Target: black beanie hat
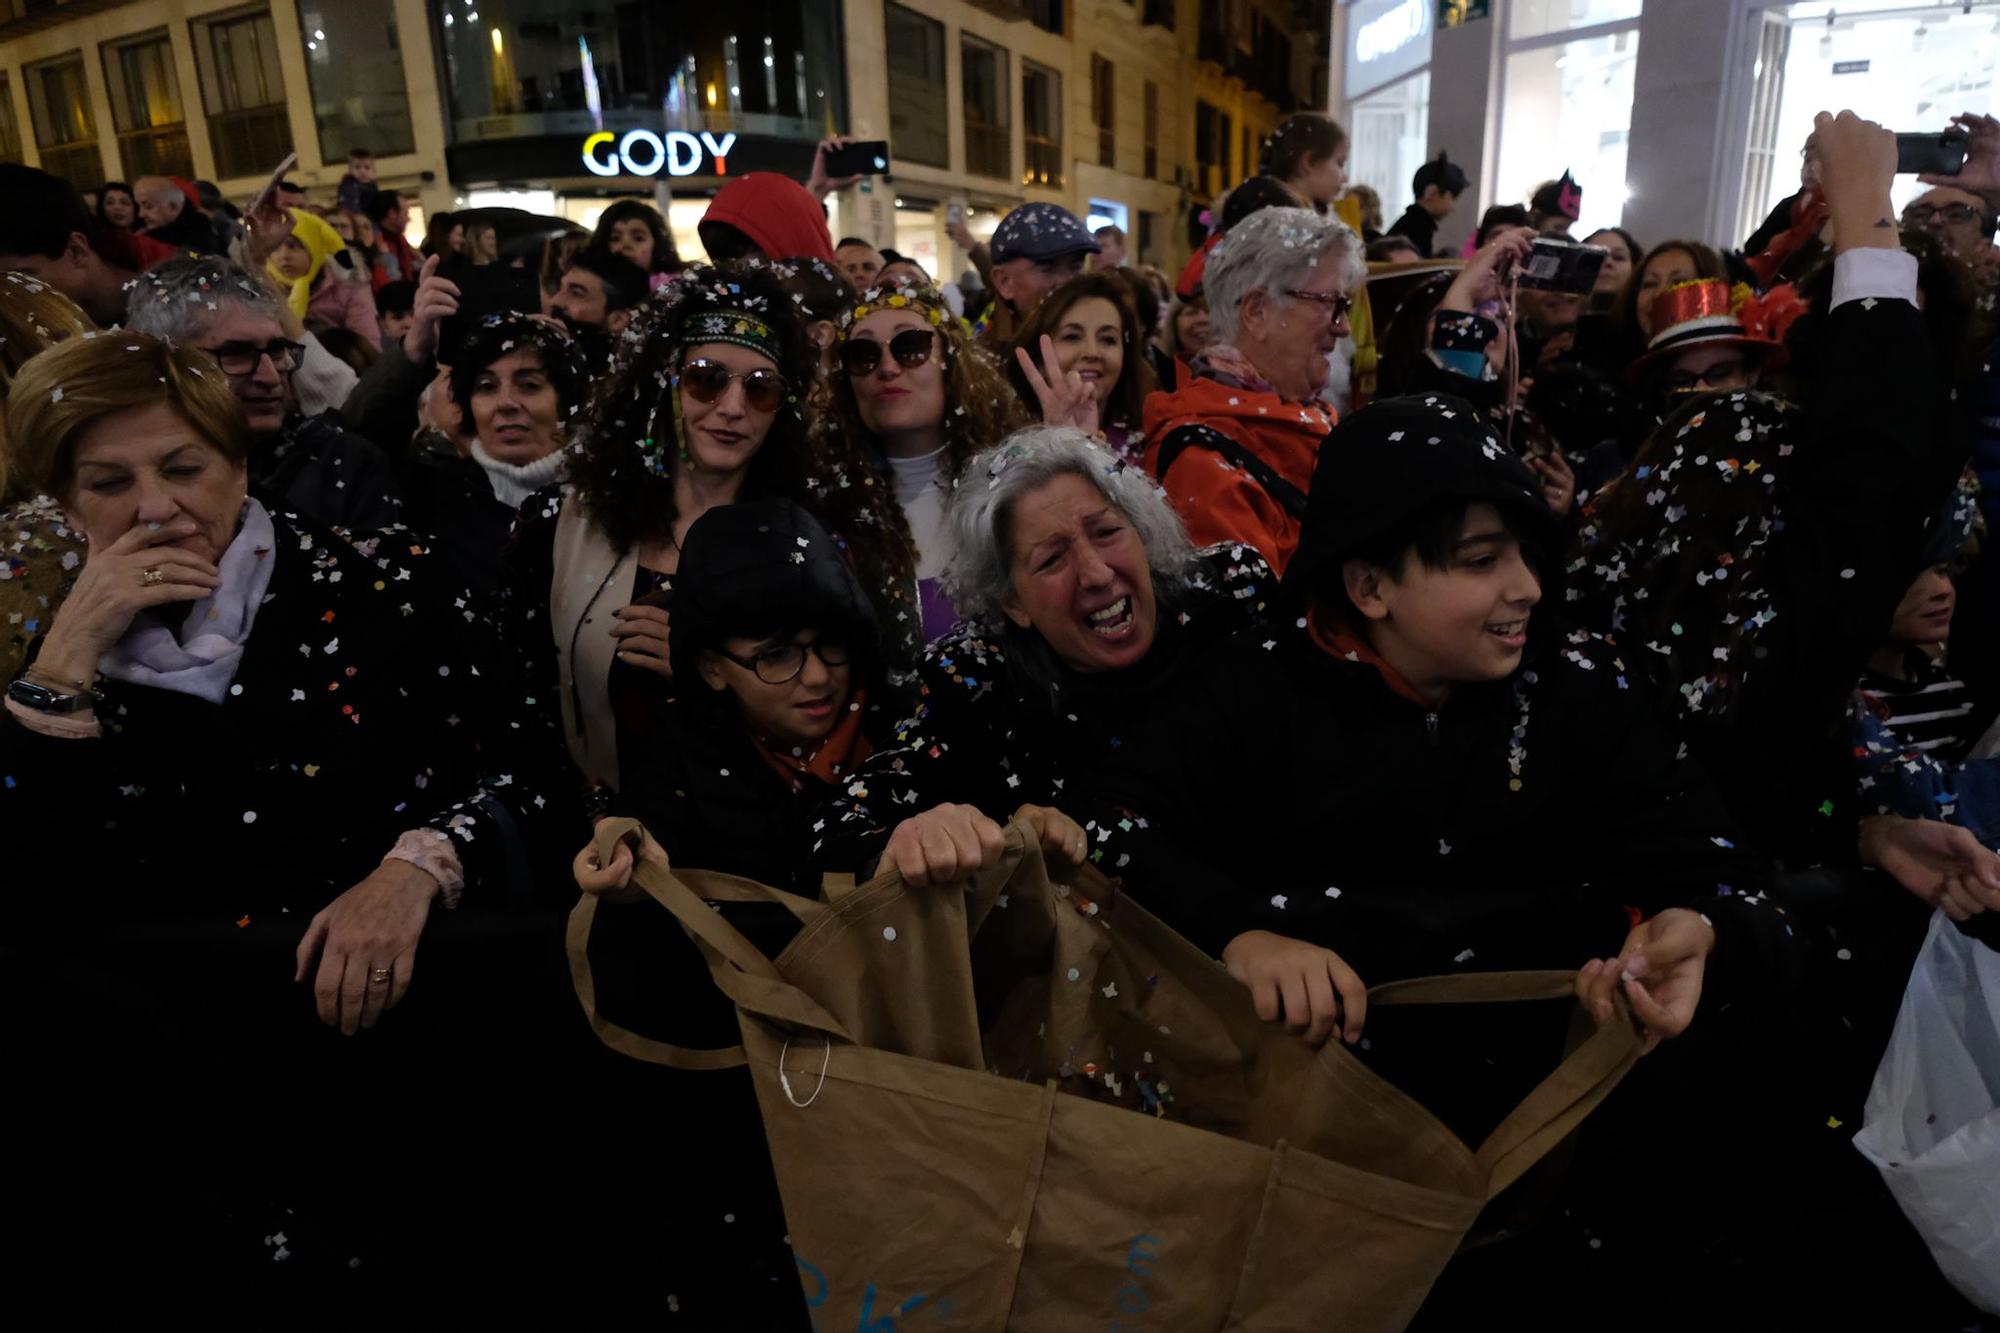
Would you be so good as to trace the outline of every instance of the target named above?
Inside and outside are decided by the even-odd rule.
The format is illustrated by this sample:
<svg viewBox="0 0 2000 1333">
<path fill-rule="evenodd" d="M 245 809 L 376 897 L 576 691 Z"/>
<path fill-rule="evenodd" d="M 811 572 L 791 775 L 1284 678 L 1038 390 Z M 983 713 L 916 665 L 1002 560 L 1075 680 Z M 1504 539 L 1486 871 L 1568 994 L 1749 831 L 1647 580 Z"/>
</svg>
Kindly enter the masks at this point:
<svg viewBox="0 0 2000 1333">
<path fill-rule="evenodd" d="M 1285 590 L 1296 597 L 1307 595 L 1323 574 L 1378 537 L 1436 503 L 1446 500 L 1491 501 L 1529 519 L 1552 553 L 1560 555 L 1560 525 L 1546 504 L 1538 478 L 1509 448 L 1485 414 L 1463 399 L 1441 394 L 1421 394 L 1375 401 L 1340 421 L 1320 445 L 1299 543 L 1282 579 Z"/>
<path fill-rule="evenodd" d="M 690 528 L 682 544 L 679 567 L 672 584 L 670 655 L 676 678 L 685 683 L 697 678 L 700 654 L 735 636 L 761 638 L 810 628 L 842 642 L 860 657 L 875 655 L 876 623 L 873 609 L 842 548 L 813 515 L 791 500 L 771 498 L 720 506 L 705 513 Z"/>
</svg>

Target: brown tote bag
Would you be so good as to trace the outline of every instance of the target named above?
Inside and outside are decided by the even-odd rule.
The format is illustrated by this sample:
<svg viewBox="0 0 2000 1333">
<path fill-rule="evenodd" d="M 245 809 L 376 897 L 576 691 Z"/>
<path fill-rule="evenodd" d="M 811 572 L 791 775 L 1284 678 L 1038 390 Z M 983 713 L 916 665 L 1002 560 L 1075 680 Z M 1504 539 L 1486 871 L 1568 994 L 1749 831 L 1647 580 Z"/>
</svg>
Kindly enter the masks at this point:
<svg viewBox="0 0 2000 1333">
<path fill-rule="evenodd" d="M 734 1002 L 808 1304 L 819 1328 L 1300 1330 L 1364 1333 L 1404 1328 L 1485 1204 L 1576 1128 L 1639 1057 L 1639 1039 L 1627 1013 L 1593 1028 L 1475 1151 L 1335 1041 L 1318 1050 L 1256 1017 L 1247 992 L 1211 960 L 1089 869 L 1052 883 L 1032 837 L 1011 826 L 1002 860 L 957 885 L 910 890 L 892 872 L 859 886 L 829 881 L 832 901 L 813 902 L 732 877 L 641 865 L 634 879 L 700 943 L 716 983 Z M 1472 974 L 1397 982 L 1371 989 L 1369 1005 L 1492 1004 L 1569 996 L 1572 972 Z M 585 954 L 591 903 L 572 920 L 570 950 L 580 999 L 612 1046 L 661 1063 L 711 1068 L 737 1057 L 666 1048 L 597 1020 Z M 775 961 L 762 956 L 707 902 L 755 899 L 793 908 L 802 929 Z M 598 829 L 600 856 L 637 825 L 616 819 Z"/>
</svg>

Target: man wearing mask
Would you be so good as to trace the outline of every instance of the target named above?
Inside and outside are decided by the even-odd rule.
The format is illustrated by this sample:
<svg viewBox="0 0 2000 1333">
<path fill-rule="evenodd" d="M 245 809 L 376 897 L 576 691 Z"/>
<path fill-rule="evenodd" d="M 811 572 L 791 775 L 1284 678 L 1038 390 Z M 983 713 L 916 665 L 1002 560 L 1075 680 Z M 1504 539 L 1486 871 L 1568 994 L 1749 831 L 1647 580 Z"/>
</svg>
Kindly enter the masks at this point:
<svg viewBox="0 0 2000 1333">
<path fill-rule="evenodd" d="M 1050 203 L 1032 202 L 1013 209 L 1001 221 L 990 239 L 991 284 L 996 300 L 993 316 L 980 337 L 989 348 L 1005 349 L 1016 332 L 1051 291 L 1083 271 L 1087 256 L 1099 254 L 1101 247 L 1079 219 L 1068 210 Z"/>
<path fill-rule="evenodd" d="M 158 265 L 140 277 L 133 291 L 128 328 L 197 346 L 212 354 L 244 409 L 252 444 L 248 462 L 251 485 L 260 495 L 319 523 L 364 533 L 396 524 L 399 504 L 389 462 L 377 448 L 346 430 L 337 411 L 307 417 L 298 407 L 291 380 L 305 354 L 305 345 L 287 339 L 278 302 L 249 274 L 228 261 L 211 257 L 183 257 Z"/>
</svg>

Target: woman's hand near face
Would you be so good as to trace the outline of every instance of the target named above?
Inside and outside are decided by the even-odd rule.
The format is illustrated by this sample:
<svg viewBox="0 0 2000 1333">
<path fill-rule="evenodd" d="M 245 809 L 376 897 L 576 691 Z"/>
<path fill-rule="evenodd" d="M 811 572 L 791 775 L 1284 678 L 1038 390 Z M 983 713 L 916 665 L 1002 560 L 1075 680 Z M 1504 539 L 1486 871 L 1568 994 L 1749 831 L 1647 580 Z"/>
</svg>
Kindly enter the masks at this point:
<svg viewBox="0 0 2000 1333">
<path fill-rule="evenodd" d="M 122 638 L 139 612 L 167 604 L 199 601 L 222 586 L 217 566 L 205 558 L 167 543 L 197 534 L 199 527 L 184 517 L 155 530 L 139 522 L 107 547 L 91 549 L 74 588 L 57 613 L 37 662 L 49 672 L 64 679 L 89 680 L 99 658 Z"/>
<path fill-rule="evenodd" d="M 458 313 L 461 293 L 455 282 L 435 276 L 442 257 L 434 253 L 425 260 L 420 273 L 412 310 L 412 322 L 403 339 L 404 356 L 414 365 L 424 365 L 436 351 L 439 325 L 443 320 Z"/>
<path fill-rule="evenodd" d="M 1043 334 L 1040 344 L 1042 365 L 1039 369 L 1026 348 L 1016 348 L 1016 357 L 1037 400 L 1041 419 L 1046 425 L 1074 427 L 1086 434 L 1095 434 L 1099 425 L 1099 409 L 1095 391 L 1084 381 L 1078 372 L 1062 370 L 1052 338 Z"/>
<path fill-rule="evenodd" d="M 999 825 L 970 805 L 942 804 L 900 823 L 892 832 L 880 862 L 883 869 L 895 869 L 912 888 L 945 883 L 996 862 L 1005 850 L 1005 837 Z"/>
<path fill-rule="evenodd" d="M 406 861 L 389 860 L 314 916 L 296 952 L 295 981 L 304 981 L 316 957 L 320 960 L 312 989 L 320 1020 L 350 1036 L 373 1025 L 405 997 L 412 977 L 417 943 L 440 885 L 429 873 Z"/>
<path fill-rule="evenodd" d="M 617 641 L 616 658 L 629 665 L 649 671 L 671 680 L 673 675 L 669 654 L 670 613 L 665 607 L 636 602 L 615 611 L 611 633 Z"/>
<path fill-rule="evenodd" d="M 1545 500 L 1554 514 L 1563 515 L 1569 512 L 1575 497 L 1575 473 L 1559 449 L 1543 457 L 1528 459 L 1528 465 L 1539 479 Z"/>
<path fill-rule="evenodd" d="M 1461 313 L 1473 311 L 1480 302 L 1499 298 L 1502 290 L 1499 274 L 1503 261 L 1519 262 L 1530 252 L 1536 233 L 1531 227 L 1517 227 L 1496 231 L 1488 241 L 1463 267 L 1448 288 L 1438 310 Z"/>
</svg>

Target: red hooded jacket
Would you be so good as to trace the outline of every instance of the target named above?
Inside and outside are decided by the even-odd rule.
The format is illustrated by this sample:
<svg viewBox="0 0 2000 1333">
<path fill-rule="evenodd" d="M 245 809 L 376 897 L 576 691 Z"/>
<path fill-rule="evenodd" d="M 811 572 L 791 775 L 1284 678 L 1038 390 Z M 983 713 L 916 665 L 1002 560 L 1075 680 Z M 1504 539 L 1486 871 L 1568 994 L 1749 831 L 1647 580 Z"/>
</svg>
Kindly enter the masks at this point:
<svg viewBox="0 0 2000 1333">
<path fill-rule="evenodd" d="M 1143 411 L 1147 470 L 1159 478 L 1195 546 L 1237 541 L 1256 548 L 1281 576 L 1298 542 L 1300 523 L 1253 478 L 1209 448 L 1189 447 L 1178 453 L 1165 477 L 1158 474 L 1160 447 L 1170 432 L 1183 425 L 1205 425 L 1239 443 L 1300 492 L 1308 492 L 1320 445 L 1337 418 L 1331 408 L 1286 401 L 1272 392 L 1236 387 L 1199 375 L 1189 375 L 1173 393 L 1158 392 L 1147 397 Z"/>
<path fill-rule="evenodd" d="M 701 221 L 727 223 L 750 237 L 768 259 L 779 260 L 810 257 L 832 264 L 834 260 L 832 242 L 822 205 L 796 181 L 775 172 L 752 172 L 730 183 L 717 194 Z"/>
</svg>

